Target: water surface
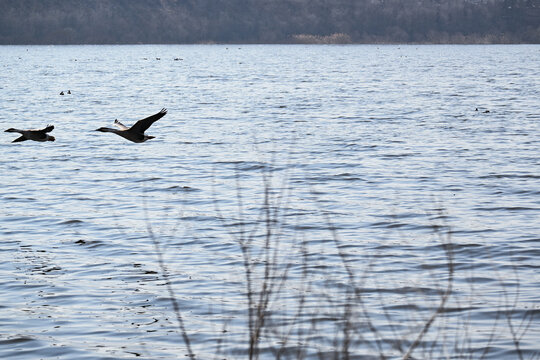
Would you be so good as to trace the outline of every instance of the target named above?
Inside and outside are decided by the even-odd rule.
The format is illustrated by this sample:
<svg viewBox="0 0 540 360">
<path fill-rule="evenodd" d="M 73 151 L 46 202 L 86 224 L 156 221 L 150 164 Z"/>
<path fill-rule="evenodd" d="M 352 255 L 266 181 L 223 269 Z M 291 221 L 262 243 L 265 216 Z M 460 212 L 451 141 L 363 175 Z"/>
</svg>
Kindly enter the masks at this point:
<svg viewBox="0 0 540 360">
<path fill-rule="evenodd" d="M 181 359 L 187 354 L 152 238 L 158 243 L 194 354 L 199 358 L 248 358 L 249 340 L 245 268 L 240 243 L 249 240 L 254 292 L 263 284 L 265 262 L 276 262 L 276 276 L 285 279 L 268 306 L 271 317 L 261 338 L 261 358 L 275 358 L 277 349 L 285 348 L 284 358 L 327 356 L 343 349 L 343 334 L 349 334 L 351 356 L 402 356 L 439 305 L 450 279 L 453 293 L 415 354 L 419 358 L 538 358 L 540 259 L 540 158 L 540 46 L 275 46 L 215 45 L 209 46 L 0 46 L 0 122 L 3 128 L 39 128 L 54 123 L 56 143 L 10 143 L 14 134 L 2 133 L 0 169 L 0 233 L 2 241 L 0 268 L 0 357 L 12 359 L 56 358 L 69 359 Z M 147 131 L 156 138 L 143 144 L 132 144 L 117 136 L 93 131 L 118 119 L 127 125 L 164 107 L 169 113 Z M 267 239 L 278 254 L 267 259 L 264 249 Z"/>
</svg>

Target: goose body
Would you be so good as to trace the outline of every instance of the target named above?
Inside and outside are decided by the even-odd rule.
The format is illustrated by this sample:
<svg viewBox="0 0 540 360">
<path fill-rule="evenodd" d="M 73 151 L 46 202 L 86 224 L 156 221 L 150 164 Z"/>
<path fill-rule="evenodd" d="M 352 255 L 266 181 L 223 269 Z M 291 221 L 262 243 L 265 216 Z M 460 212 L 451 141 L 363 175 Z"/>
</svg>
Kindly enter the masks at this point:
<svg viewBox="0 0 540 360">
<path fill-rule="evenodd" d="M 23 130 L 12 128 L 5 130 L 5 132 L 14 132 L 22 135 L 16 139 L 12 141 L 14 143 L 28 140 L 39 141 L 37 142 L 55 141 L 55 137 L 51 135 L 47 134 L 54 129 L 54 125 L 49 125 L 43 129 L 37 129 Z"/>
<path fill-rule="evenodd" d="M 167 109 L 163 108 L 160 112 L 138 121 L 130 127 L 125 126 L 119 120 L 115 120 L 114 124 L 118 127 L 117 129 L 111 128 L 103 127 L 96 129 L 96 131 L 105 132 L 109 132 L 114 133 L 130 141 L 137 143 L 141 143 L 156 137 L 143 134 L 153 123 L 161 118 L 167 114 Z"/>
</svg>

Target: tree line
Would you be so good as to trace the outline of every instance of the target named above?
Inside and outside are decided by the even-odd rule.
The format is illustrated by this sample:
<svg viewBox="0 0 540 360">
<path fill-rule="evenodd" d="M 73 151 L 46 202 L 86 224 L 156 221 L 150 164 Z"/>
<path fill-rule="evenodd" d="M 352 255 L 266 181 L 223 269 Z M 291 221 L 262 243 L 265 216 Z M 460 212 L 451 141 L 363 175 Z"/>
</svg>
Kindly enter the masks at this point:
<svg viewBox="0 0 540 360">
<path fill-rule="evenodd" d="M 540 43 L 540 0 L 305 0 L 0 0 L 0 44 L 126 44 L 149 43 Z"/>
</svg>

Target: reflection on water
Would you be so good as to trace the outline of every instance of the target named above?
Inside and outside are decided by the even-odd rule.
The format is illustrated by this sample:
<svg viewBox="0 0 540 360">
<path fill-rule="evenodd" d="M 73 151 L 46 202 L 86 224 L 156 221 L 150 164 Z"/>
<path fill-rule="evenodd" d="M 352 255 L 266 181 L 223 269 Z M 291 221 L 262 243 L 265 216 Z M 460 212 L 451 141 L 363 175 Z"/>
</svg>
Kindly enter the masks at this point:
<svg viewBox="0 0 540 360">
<path fill-rule="evenodd" d="M 2 138 L 0 232 L 2 239 L 0 270 L 0 357 L 14 359 L 39 358 L 115 359 L 126 358 L 165 359 L 186 357 L 190 350 L 200 358 L 246 358 L 258 352 L 260 358 L 339 358 L 401 357 L 414 347 L 413 358 L 538 358 L 539 208 L 538 200 L 539 90 L 538 46 L 40 46 L 32 47 L 1 47 L 0 121 L 3 127 L 37 128 L 54 123 L 56 142 L 11 144 L 11 133 Z M 140 145 L 93 131 L 118 119 L 127 125 L 164 107 L 170 112 L 146 132 L 157 137 Z M 190 346 L 186 346 L 172 300 L 176 300 Z M 250 332 L 260 339 L 250 348 Z M 161 267 L 155 244 L 164 260 Z"/>
</svg>

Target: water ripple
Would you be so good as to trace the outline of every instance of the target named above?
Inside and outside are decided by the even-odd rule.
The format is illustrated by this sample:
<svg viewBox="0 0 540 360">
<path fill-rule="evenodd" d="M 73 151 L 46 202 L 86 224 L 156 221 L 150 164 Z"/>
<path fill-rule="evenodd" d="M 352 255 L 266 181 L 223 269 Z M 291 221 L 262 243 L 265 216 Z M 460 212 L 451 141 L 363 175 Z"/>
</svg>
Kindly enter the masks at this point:
<svg viewBox="0 0 540 360">
<path fill-rule="evenodd" d="M 268 302 L 250 304 L 254 310 L 267 303 L 265 329 L 260 335 L 260 359 L 282 357 L 333 358 L 347 345 L 352 358 L 401 358 L 429 317 L 438 309 L 450 281 L 453 291 L 414 356 L 418 358 L 474 357 L 501 358 L 538 358 L 538 214 L 539 69 L 537 45 L 509 46 L 85 46 L 1 47 L 3 75 L 0 96 L 0 121 L 5 127 L 36 127 L 54 119 L 56 143 L 12 143 L 7 133 L 1 142 L 0 232 L 2 239 L 0 270 L 0 358 L 169 359 L 187 355 L 171 300 L 176 299 L 194 351 L 200 359 L 249 357 L 249 299 L 263 299 L 264 289 L 274 291 Z M 118 119 L 129 124 L 166 106 L 170 112 L 147 131 L 157 137 L 143 144 L 132 144 L 119 137 L 93 131 Z M 517 351 L 508 323 L 515 325 L 520 343 Z M 57 95 L 69 88 L 71 97 Z"/>
</svg>

